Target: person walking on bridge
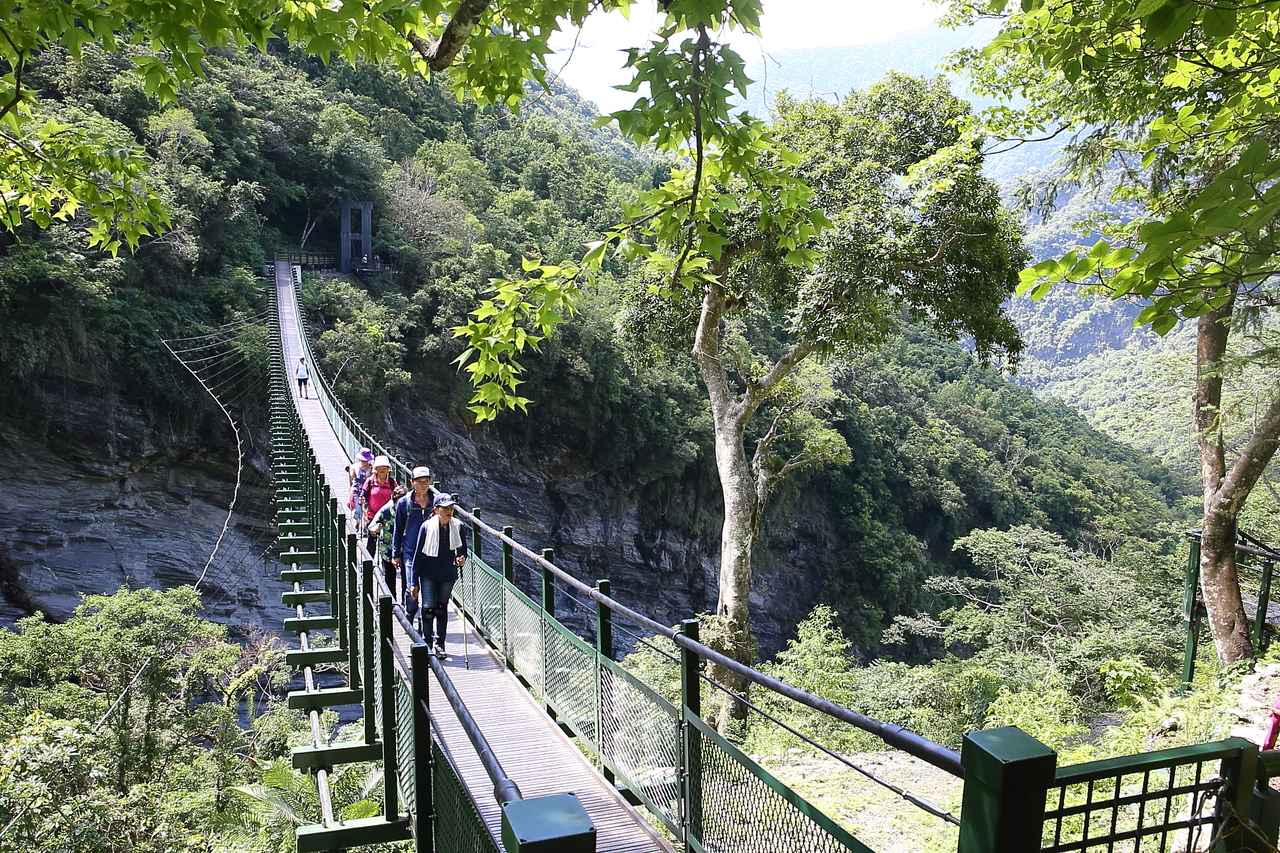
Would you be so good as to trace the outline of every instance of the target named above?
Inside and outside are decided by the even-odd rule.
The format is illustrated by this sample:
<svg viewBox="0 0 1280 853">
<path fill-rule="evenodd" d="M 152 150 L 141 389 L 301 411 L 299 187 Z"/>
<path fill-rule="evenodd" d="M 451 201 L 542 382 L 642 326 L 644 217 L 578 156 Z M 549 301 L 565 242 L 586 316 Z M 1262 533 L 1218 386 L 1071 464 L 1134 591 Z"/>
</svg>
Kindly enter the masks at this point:
<svg viewBox="0 0 1280 853">
<path fill-rule="evenodd" d="M 391 463 L 389 457 L 380 454 L 373 462 L 373 474 L 365 479 L 361 492 L 366 531 L 374 516 L 381 507 L 392 499 L 393 493 L 398 484 L 391 474 Z M 376 544 L 374 535 L 369 535 L 366 544 L 367 549 L 372 556 Z"/>
<path fill-rule="evenodd" d="M 392 564 L 401 572 L 403 589 L 408 590 L 412 580 L 415 549 L 422 523 L 433 514 L 433 504 L 436 493 L 431 484 L 431 470 L 426 466 L 416 466 L 411 470 L 410 481 L 413 491 L 398 500 L 395 509 L 395 520 L 392 547 Z"/>
<path fill-rule="evenodd" d="M 304 356 L 300 359 L 295 372 L 299 392 L 305 399 L 309 399 L 308 384 L 309 370 Z"/>
<path fill-rule="evenodd" d="M 433 501 L 434 516 L 423 523 L 417 539 L 413 568 L 413 582 L 408 591 L 410 595 L 419 595 L 424 638 L 434 630 L 434 646 L 437 656 L 445 659 L 449 599 L 466 557 L 467 532 L 460 520 L 454 518 L 455 501 L 450 493 L 439 493 Z"/>
<path fill-rule="evenodd" d="M 382 506 L 375 514 L 368 528 L 369 535 L 376 543 L 376 551 L 373 555 L 382 569 L 390 593 L 395 599 L 397 585 L 396 576 L 397 572 L 393 564 L 393 545 L 395 512 L 400 498 L 404 497 L 408 491 L 403 485 L 397 485 L 393 493 L 393 499 Z"/>
</svg>

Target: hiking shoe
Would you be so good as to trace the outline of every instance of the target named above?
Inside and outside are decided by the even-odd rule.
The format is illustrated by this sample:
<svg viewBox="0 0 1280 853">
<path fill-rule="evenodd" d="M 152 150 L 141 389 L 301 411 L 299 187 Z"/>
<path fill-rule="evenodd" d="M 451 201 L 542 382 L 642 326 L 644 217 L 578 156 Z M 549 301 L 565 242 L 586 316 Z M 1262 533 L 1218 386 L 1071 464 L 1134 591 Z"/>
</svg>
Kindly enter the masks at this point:
<svg viewBox="0 0 1280 853">
<path fill-rule="evenodd" d="M 438 658 L 445 659 L 449 657 L 445 647 L 442 643 L 436 643 L 434 647 L 435 653 Z"/>
</svg>

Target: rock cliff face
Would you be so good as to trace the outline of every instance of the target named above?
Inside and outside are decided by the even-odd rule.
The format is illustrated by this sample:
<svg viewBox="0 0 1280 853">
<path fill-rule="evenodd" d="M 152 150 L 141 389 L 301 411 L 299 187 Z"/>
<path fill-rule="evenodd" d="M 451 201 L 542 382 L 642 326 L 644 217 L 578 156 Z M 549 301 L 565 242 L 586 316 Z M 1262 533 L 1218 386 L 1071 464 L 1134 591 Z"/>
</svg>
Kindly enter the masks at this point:
<svg viewBox="0 0 1280 853">
<path fill-rule="evenodd" d="M 259 476 L 242 488 L 241 502 L 212 563 L 205 567 L 221 536 L 234 486 L 234 457 L 225 445 L 214 452 L 190 436 L 156 435 L 137 412 L 90 393 L 64 398 L 65 411 L 44 441 L 31 440 L 16 423 L 0 421 L 0 473 L 8 487 L 0 491 L 0 535 L 7 567 L 30 601 L 11 594 L 0 606 L 0 625 L 10 625 L 33 605 L 56 618 L 66 618 L 85 594 L 113 592 L 121 586 L 162 588 L 200 582 L 210 617 L 237 629 L 254 624 L 274 631 L 287 614 L 280 602 L 279 566 L 263 552 L 273 535 L 265 453 L 251 460 Z M 404 460 L 432 465 L 442 490 L 455 491 L 466 508 L 483 507 L 485 521 L 496 528 L 511 524 L 518 540 L 535 550 L 554 548 L 557 564 L 588 583 L 608 577 L 616 599 L 667 626 L 716 606 L 718 529 L 698 539 L 640 519 L 640 487 L 587 471 L 572 454 L 504 445 L 499 431 L 483 430 L 469 434 L 436 409 L 400 407 L 375 426 Z M 780 566 L 758 576 L 752 602 L 755 628 L 765 652 L 779 648 L 812 604 L 815 593 L 794 566 Z M 557 614 L 585 636 L 594 633 L 594 616 L 561 591 Z M 536 598 L 540 587 L 527 561 L 517 561 L 519 582 Z M 619 622 L 615 640 L 622 650 L 633 646 L 632 628 Z"/>
<path fill-rule="evenodd" d="M 189 437 L 155 435 L 137 412 L 93 394 L 67 396 L 46 440 L 35 441 L 13 421 L 0 421 L 0 475 L 7 487 L 0 491 L 0 536 L 5 556 L 7 600 L 0 604 L 0 625 L 10 625 L 34 606 L 56 619 L 68 617 L 84 594 L 111 593 L 122 586 L 163 588 L 200 582 L 209 616 L 236 628 L 251 623 L 275 628 L 284 614 L 279 595 L 287 587 L 278 580 L 279 566 L 264 559 L 261 552 L 272 539 L 270 491 L 261 473 L 243 487 L 238 512 L 228 525 L 227 509 L 234 491 L 236 458 L 225 451 L 211 452 Z M 254 466 L 262 472 L 262 458 Z"/>
<path fill-rule="evenodd" d="M 714 612 L 718 586 L 719 527 L 698 538 L 641 519 L 640 488 L 585 469 L 572 454 L 545 448 L 503 447 L 500 432 L 490 428 L 466 434 L 435 408 L 402 408 L 389 412 L 382 423 L 372 427 L 388 439 L 390 448 L 409 464 L 428 464 L 433 470 L 438 490 L 455 492 L 464 508 L 482 508 L 484 521 L 493 528 L 514 527 L 516 540 L 535 551 L 554 548 L 556 564 L 587 584 L 607 577 L 616 600 L 663 624 L 674 625 L 701 612 Z M 782 647 L 815 602 L 818 590 L 804 579 L 807 573 L 797 564 L 787 562 L 757 574 L 752 595 L 753 627 L 763 652 L 769 653 Z M 594 634 L 594 618 L 559 592 L 557 616 L 585 636 Z M 517 557 L 517 582 L 539 601 L 541 588 L 531 566 Z M 618 619 L 614 633 L 619 648 L 632 648 L 634 628 Z M 486 553 L 491 565 L 497 565 L 498 554 Z M 719 492 L 710 510 L 719 514 Z"/>
</svg>

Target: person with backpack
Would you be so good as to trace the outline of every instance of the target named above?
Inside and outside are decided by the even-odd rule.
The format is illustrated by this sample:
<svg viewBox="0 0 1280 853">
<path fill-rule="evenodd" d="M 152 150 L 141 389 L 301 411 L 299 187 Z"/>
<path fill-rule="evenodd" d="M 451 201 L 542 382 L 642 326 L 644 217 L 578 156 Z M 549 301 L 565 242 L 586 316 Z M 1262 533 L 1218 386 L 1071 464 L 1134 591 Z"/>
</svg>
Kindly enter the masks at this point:
<svg viewBox="0 0 1280 853">
<path fill-rule="evenodd" d="M 432 641 L 437 657 L 447 658 L 445 643 L 447 634 L 448 604 L 452 590 L 459 576 L 459 568 L 464 564 L 467 552 L 468 531 L 458 518 L 454 517 L 455 501 L 450 493 L 438 493 L 433 500 L 433 515 L 422 524 L 415 544 L 412 583 L 407 590 L 408 596 L 419 596 L 423 637 Z"/>
<path fill-rule="evenodd" d="M 403 486 L 396 486 L 393 492 L 392 499 L 382 506 L 375 514 L 368 527 L 369 536 L 376 542 L 376 551 L 373 555 L 384 573 L 387 586 L 392 596 L 396 596 L 396 568 L 392 559 L 396 510 L 399 500 L 407 494 L 408 490 Z"/>
<path fill-rule="evenodd" d="M 373 474 L 366 478 L 362 487 L 362 503 L 365 509 L 364 517 L 367 525 L 381 507 L 391 501 L 397 482 L 391 475 L 391 462 L 387 456 L 381 454 L 373 461 Z M 370 554 L 374 553 L 376 543 L 374 535 L 368 535 L 367 548 Z"/>
<path fill-rule="evenodd" d="M 366 480 L 373 472 L 374 455 L 369 448 L 363 446 L 358 453 L 356 463 L 346 466 L 349 481 L 350 495 L 348 502 L 348 508 L 354 511 L 352 516 L 357 532 L 363 532 L 365 509 L 363 503 L 363 487 Z"/>
<path fill-rule="evenodd" d="M 396 502 L 392 552 L 392 563 L 401 573 L 402 587 L 406 592 L 404 603 L 408 617 L 413 619 L 417 612 L 417 597 L 406 594 L 413 580 L 413 565 L 416 552 L 415 548 L 423 521 L 433 516 L 436 493 L 431 484 L 431 471 L 427 466 L 419 465 L 412 469 L 410 483 L 413 490 Z"/>
</svg>

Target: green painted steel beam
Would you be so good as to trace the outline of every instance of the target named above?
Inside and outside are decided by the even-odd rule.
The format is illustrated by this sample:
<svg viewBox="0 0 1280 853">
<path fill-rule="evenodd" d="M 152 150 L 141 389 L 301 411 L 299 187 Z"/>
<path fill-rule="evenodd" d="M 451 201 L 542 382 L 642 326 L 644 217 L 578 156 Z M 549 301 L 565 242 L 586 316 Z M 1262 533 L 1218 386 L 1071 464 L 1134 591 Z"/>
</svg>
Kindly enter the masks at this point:
<svg viewBox="0 0 1280 853">
<path fill-rule="evenodd" d="M 341 848 L 390 843 L 412 839 L 409 817 L 399 817 L 389 820 L 384 816 L 345 821 L 341 824 L 327 827 L 319 824 L 300 827 L 296 830 L 297 853 L 320 853 Z"/>
<path fill-rule="evenodd" d="M 287 565 L 296 563 L 299 564 L 314 564 L 318 563 L 318 553 L 314 551 L 287 551 L 280 554 L 280 561 Z"/>
<path fill-rule="evenodd" d="M 340 647 L 325 647 L 316 649 L 301 649 L 287 650 L 285 654 L 286 664 L 292 668 L 297 669 L 324 663 L 337 663 L 344 662 L 347 658 L 347 650 Z"/>
<path fill-rule="evenodd" d="M 283 630 L 297 633 L 321 630 L 335 630 L 338 626 L 338 618 L 334 616 L 311 616 L 307 617 L 297 617 L 284 619 Z"/>
<path fill-rule="evenodd" d="M 315 691 L 289 691 L 287 699 L 290 710 L 300 710 L 307 711 L 336 706 L 361 704 L 364 697 L 364 690 L 359 688 L 327 688 Z"/>
<path fill-rule="evenodd" d="M 337 765 L 361 762 L 376 762 L 382 759 L 383 744 L 379 741 L 369 744 L 361 742 L 334 744 L 317 747 L 313 746 L 295 747 L 291 754 L 292 767 L 297 770 L 306 770 L 314 768 L 330 768 Z"/>
<path fill-rule="evenodd" d="M 316 550 L 316 538 L 313 536 L 293 536 L 282 536 L 279 541 L 280 546 L 286 549 L 286 553 L 295 552 L 301 552 L 303 553 Z"/>
<path fill-rule="evenodd" d="M 330 593 L 326 590 L 303 590 L 296 592 L 286 592 L 282 593 L 282 604 L 286 606 L 295 606 L 299 604 L 306 604 L 316 602 L 328 601 L 330 598 Z"/>
<path fill-rule="evenodd" d="M 323 581 L 325 578 L 325 570 L 318 568 L 306 568 L 302 569 L 285 570 L 281 572 L 280 577 L 281 581 L 287 583 L 317 581 Z"/>
</svg>

